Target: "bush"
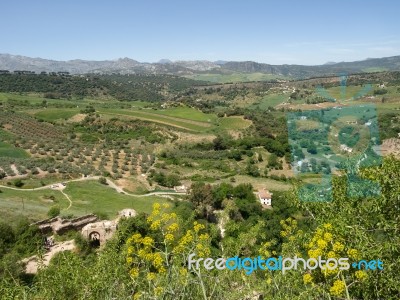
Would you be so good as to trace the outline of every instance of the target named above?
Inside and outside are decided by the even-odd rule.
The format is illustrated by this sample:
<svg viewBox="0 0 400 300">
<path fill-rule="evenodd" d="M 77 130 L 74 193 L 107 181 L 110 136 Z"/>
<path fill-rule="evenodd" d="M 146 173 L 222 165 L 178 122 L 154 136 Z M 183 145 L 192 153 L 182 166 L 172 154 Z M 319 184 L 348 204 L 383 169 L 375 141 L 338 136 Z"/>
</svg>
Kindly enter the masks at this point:
<svg viewBox="0 0 400 300">
<path fill-rule="evenodd" d="M 52 206 L 49 210 L 47 214 L 49 218 L 53 218 L 58 216 L 59 214 L 60 216 L 60 207 L 58 206 Z"/>
<path fill-rule="evenodd" d="M 105 177 L 100 177 L 98 181 L 100 181 L 98 182 L 104 185 L 108 185 L 107 180 Z"/>
<path fill-rule="evenodd" d="M 14 185 L 19 188 L 23 186 L 24 184 L 24 182 L 20 179 L 18 179 L 14 181 Z"/>
</svg>

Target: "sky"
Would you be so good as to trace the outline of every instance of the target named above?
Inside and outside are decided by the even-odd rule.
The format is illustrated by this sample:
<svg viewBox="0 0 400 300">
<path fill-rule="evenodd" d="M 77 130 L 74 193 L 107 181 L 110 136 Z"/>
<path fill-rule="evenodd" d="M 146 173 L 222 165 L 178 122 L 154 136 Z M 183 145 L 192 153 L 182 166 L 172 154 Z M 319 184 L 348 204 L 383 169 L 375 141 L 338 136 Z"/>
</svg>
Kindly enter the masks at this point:
<svg viewBox="0 0 400 300">
<path fill-rule="evenodd" d="M 53 1 L 31 1 L 7 0 L 0 3 L 0 12 L 2 23 L 0 30 L 0 53 L 59 60 L 83 59 L 92 60 L 107 60 L 127 57 L 143 62 L 155 62 L 161 59 L 180 60 L 217 60 L 254 61 L 273 64 L 297 64 L 312 65 L 333 62 L 362 60 L 368 58 L 400 55 L 400 1 L 340 0 L 275 1 L 265 0 L 227 1 L 223 0 L 179 1 L 170 0 L 124 1 L 83 0 Z"/>
</svg>

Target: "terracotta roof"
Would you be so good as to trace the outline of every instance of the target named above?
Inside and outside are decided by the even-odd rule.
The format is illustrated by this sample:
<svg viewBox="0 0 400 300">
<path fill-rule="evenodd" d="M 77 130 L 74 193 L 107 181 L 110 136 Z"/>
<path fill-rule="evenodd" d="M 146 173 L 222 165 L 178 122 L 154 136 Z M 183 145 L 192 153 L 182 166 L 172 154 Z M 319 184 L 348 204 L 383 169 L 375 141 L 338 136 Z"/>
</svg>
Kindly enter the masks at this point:
<svg viewBox="0 0 400 300">
<path fill-rule="evenodd" d="M 262 189 L 264 190 L 259 190 L 259 192 L 258 193 L 260 198 L 265 199 L 270 199 L 272 195 L 268 190 Z"/>
</svg>

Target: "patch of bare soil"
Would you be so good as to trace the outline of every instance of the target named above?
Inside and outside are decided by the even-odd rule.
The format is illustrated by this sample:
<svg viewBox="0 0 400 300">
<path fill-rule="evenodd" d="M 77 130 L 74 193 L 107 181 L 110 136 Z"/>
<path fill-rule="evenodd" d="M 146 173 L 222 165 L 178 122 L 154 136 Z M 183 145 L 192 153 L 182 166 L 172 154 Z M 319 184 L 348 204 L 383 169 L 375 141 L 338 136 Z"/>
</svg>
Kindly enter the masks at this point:
<svg viewBox="0 0 400 300">
<path fill-rule="evenodd" d="M 387 156 L 391 154 L 392 154 L 397 157 L 400 157 L 400 139 L 398 138 L 390 138 L 392 139 L 388 139 L 384 140 L 380 148 L 381 152 L 383 156 Z"/>
<path fill-rule="evenodd" d="M 79 122 L 83 121 L 86 116 L 86 114 L 77 114 L 73 116 L 74 117 L 69 118 L 67 122 L 75 123 L 79 123 Z"/>
</svg>

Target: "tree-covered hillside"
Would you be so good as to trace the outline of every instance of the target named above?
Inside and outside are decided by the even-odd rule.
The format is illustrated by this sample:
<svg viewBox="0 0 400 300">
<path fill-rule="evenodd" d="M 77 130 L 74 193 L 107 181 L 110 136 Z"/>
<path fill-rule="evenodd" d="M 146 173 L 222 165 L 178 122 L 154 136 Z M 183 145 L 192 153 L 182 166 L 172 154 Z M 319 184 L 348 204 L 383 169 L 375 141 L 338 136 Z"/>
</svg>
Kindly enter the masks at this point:
<svg viewBox="0 0 400 300">
<path fill-rule="evenodd" d="M 86 75 L 74 76 L 39 74 L 2 74 L 0 77 L 0 92 L 37 93 L 43 93 L 46 98 L 69 98 L 98 97 L 102 98 L 111 97 L 120 100 L 135 101 L 133 100 L 146 101 L 157 101 L 166 100 L 174 92 L 180 91 L 189 87 L 199 85 L 204 85 L 205 83 L 176 76 L 164 75 Z"/>
</svg>

